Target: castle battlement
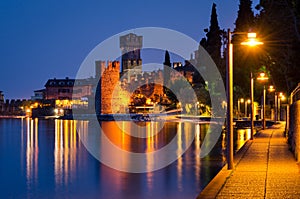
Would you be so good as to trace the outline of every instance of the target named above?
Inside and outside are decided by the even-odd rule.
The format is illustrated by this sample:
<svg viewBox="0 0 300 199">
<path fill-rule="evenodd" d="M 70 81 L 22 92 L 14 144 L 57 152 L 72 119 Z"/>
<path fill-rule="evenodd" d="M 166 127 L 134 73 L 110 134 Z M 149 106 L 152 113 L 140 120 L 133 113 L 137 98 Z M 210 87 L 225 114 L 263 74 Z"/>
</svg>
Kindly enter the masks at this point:
<svg viewBox="0 0 300 199">
<path fill-rule="evenodd" d="M 95 78 L 99 79 L 103 74 L 106 71 L 113 71 L 120 72 L 120 62 L 118 61 L 109 61 L 111 60 L 107 61 L 99 60 L 97 61 L 95 61 Z"/>
<path fill-rule="evenodd" d="M 118 61 L 107 61 L 107 65 L 106 69 L 109 71 L 115 71 L 120 72 L 120 62 Z"/>
</svg>

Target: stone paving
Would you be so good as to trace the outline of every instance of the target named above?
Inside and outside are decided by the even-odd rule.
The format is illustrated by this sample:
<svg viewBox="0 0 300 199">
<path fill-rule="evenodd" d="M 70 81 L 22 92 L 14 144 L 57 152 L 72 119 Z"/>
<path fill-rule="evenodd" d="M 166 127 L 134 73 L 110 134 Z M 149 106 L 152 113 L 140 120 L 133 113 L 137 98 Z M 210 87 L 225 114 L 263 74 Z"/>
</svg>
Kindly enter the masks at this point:
<svg viewBox="0 0 300 199">
<path fill-rule="evenodd" d="M 288 149 L 287 141 L 283 134 L 284 130 L 284 123 L 280 123 L 275 125 L 268 129 L 262 131 L 257 135 L 253 141 L 249 141 L 249 147 L 239 160 L 235 164 L 235 168 L 227 176 L 218 178 L 215 180 L 223 182 L 219 188 L 214 187 L 212 190 L 205 190 L 204 194 L 200 194 L 198 198 L 280 198 L 300 198 L 300 176 L 299 167 L 292 153 Z M 214 194 L 209 192 L 217 192 Z"/>
</svg>

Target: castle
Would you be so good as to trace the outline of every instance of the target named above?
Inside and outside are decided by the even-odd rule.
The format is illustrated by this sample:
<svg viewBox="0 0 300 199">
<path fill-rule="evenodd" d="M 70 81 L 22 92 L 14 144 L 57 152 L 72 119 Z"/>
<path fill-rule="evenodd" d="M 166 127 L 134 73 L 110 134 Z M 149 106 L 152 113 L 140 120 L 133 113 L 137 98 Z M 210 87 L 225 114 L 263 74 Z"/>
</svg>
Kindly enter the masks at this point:
<svg viewBox="0 0 300 199">
<path fill-rule="evenodd" d="M 170 63 L 170 55 L 166 52 L 164 65 L 173 70 L 163 70 L 143 71 L 142 66 L 141 51 L 143 43 L 143 37 L 131 33 L 120 37 L 120 47 L 122 54 L 121 63 L 118 61 L 95 61 L 95 77 L 83 79 L 72 79 L 67 77 L 64 79 L 53 78 L 46 81 L 45 88 L 34 91 L 34 95 L 31 100 L 23 101 L 19 100 L 10 102 L 8 101 L 4 102 L 3 94 L 0 91 L 0 113 L 4 114 L 13 110 L 17 115 L 24 114 L 31 116 L 64 115 L 71 115 L 73 109 L 79 110 L 83 113 L 91 113 L 95 111 L 98 114 L 110 114 L 140 112 L 144 112 L 145 110 L 152 111 L 159 105 L 167 107 L 174 103 L 174 99 L 170 99 L 168 91 L 165 87 L 169 86 L 177 80 L 184 77 L 193 85 L 194 81 L 195 71 L 193 67 L 188 61 L 183 65 L 179 62 Z"/>
<path fill-rule="evenodd" d="M 163 74 L 161 70 L 155 72 L 134 74 L 134 73 L 128 78 L 120 78 L 120 74 L 122 74 L 120 67 L 120 63 L 117 61 L 108 61 L 106 66 L 104 61 L 98 61 L 95 63 L 102 63 L 95 65 L 101 68 L 96 69 L 97 72 L 101 71 L 101 77 L 97 86 L 96 97 L 96 110 L 97 114 L 127 113 L 132 111 L 133 109 L 129 110 L 128 107 L 134 107 L 137 105 L 152 105 L 160 99 L 164 95 L 163 88 Z M 139 103 L 139 98 L 142 100 Z"/>
<path fill-rule="evenodd" d="M 107 65 L 104 61 L 96 61 L 95 64 L 96 79 L 100 79 L 97 87 L 95 100 L 97 114 L 107 114 L 122 113 L 135 112 L 137 107 L 142 106 L 152 106 L 159 103 L 165 105 L 167 105 L 171 103 L 165 93 L 163 85 L 167 86 L 183 76 L 192 84 L 195 71 L 194 67 L 187 61 L 184 66 L 179 62 L 173 62 L 173 68 L 169 60 L 169 55 L 166 51 L 166 59 L 169 61 L 165 61 L 164 65 L 174 69 L 172 73 L 171 69 L 167 71 L 162 70 L 147 72 L 142 71 L 142 60 L 140 54 L 140 50 L 142 47 L 142 36 L 138 36 L 132 33 L 120 37 L 120 46 L 122 53 L 122 67 L 119 61 L 107 61 Z"/>
</svg>

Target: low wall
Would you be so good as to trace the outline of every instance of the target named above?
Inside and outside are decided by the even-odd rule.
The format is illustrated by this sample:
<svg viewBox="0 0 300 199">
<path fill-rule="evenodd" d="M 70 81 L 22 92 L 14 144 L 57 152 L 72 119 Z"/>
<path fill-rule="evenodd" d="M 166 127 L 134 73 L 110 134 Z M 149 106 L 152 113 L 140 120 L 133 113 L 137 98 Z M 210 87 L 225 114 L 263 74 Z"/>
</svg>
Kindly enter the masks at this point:
<svg viewBox="0 0 300 199">
<path fill-rule="evenodd" d="M 300 161 L 300 100 L 296 101 L 290 106 L 289 128 L 288 137 L 288 141 L 291 149 L 294 154 L 297 161 Z"/>
</svg>

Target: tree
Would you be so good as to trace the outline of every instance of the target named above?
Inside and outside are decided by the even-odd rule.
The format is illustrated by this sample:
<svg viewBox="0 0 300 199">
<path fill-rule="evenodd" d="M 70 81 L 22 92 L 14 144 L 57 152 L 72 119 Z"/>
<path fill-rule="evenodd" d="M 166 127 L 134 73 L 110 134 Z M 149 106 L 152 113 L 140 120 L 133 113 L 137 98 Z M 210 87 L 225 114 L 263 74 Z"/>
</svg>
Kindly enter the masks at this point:
<svg viewBox="0 0 300 199">
<path fill-rule="evenodd" d="M 254 14 L 252 8 L 252 1 L 250 0 L 240 0 L 239 8 L 238 12 L 238 16 L 236 20 L 235 25 L 236 26 L 234 31 L 237 32 L 241 32 L 245 31 L 247 32 L 252 29 L 253 29 L 254 23 Z"/>
<path fill-rule="evenodd" d="M 163 64 L 166 66 L 167 66 L 171 67 L 170 56 L 168 51 L 166 49 L 165 54 L 165 59 Z"/>
<path fill-rule="evenodd" d="M 264 36 L 265 49 L 268 54 L 268 58 L 271 59 L 271 64 L 267 65 L 273 77 L 275 85 L 279 90 L 291 92 L 296 85 L 300 82 L 300 77 L 296 71 L 300 71 L 300 62 L 298 56 L 300 49 L 300 36 L 299 32 L 300 28 L 300 3 L 296 0 L 262 0 L 259 5 L 260 13 L 258 17 L 258 27 Z"/>
<path fill-rule="evenodd" d="M 220 65 L 221 61 L 221 45 L 222 47 L 221 38 L 221 33 L 220 28 L 218 24 L 217 14 L 216 9 L 216 5 L 217 4 L 213 3 L 211 14 L 210 25 L 209 30 L 206 35 L 207 36 L 206 49 L 208 53 L 209 53 L 216 64 L 218 66 Z"/>
<path fill-rule="evenodd" d="M 172 71 L 168 68 L 166 67 L 170 67 L 171 68 L 170 56 L 168 51 L 166 49 L 165 54 L 165 59 L 163 65 L 164 63 L 163 78 L 164 90 L 165 94 L 167 92 L 166 88 L 169 86 L 170 78 L 170 71 Z"/>
<path fill-rule="evenodd" d="M 219 26 L 218 21 L 217 12 L 215 3 L 213 3 L 211 13 L 210 24 L 209 29 L 205 29 L 206 34 L 206 38 L 202 38 L 200 42 L 200 46 L 201 46 L 208 52 L 218 68 L 224 80 L 225 80 L 225 62 L 221 55 L 222 41 L 222 31 Z"/>
</svg>

